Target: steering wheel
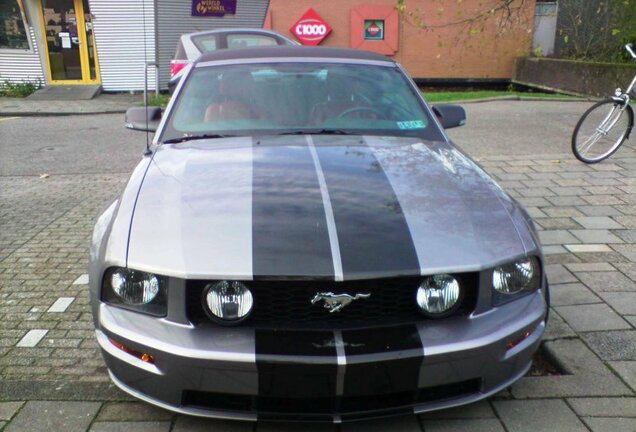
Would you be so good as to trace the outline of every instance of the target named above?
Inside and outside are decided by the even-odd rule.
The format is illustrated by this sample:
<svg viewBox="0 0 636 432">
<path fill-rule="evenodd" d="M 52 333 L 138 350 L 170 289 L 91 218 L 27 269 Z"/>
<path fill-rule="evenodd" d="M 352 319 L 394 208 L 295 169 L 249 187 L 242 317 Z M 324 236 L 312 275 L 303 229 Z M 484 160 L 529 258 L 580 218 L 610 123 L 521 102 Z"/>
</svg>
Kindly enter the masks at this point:
<svg viewBox="0 0 636 432">
<path fill-rule="evenodd" d="M 374 108 L 365 106 L 357 106 L 359 107 L 354 107 L 347 109 L 340 113 L 337 117 L 338 119 L 342 119 L 350 114 L 358 112 L 370 112 L 375 114 L 380 119 L 386 120 L 387 119 L 384 113 Z"/>
</svg>

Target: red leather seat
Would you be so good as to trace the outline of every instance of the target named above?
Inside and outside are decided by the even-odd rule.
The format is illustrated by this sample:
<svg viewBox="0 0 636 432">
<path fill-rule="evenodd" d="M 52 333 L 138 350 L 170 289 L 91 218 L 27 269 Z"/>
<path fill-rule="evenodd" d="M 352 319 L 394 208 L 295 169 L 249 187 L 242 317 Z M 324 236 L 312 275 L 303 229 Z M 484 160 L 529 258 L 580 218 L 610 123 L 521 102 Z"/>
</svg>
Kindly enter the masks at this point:
<svg viewBox="0 0 636 432">
<path fill-rule="evenodd" d="M 206 110 L 204 117 L 204 121 L 252 119 L 258 118 L 251 106 L 249 98 L 250 90 L 253 86 L 253 80 L 250 73 L 225 73 L 222 77 L 218 84 L 218 94 L 220 97 L 220 101 L 209 105 Z"/>
</svg>

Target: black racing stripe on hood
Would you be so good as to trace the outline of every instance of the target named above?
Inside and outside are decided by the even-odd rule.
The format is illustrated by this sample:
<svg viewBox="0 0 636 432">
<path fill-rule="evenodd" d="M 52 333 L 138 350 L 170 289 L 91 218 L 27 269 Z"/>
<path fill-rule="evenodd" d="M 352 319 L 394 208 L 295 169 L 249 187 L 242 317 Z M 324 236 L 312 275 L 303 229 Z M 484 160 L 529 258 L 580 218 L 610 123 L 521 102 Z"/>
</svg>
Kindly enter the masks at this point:
<svg viewBox="0 0 636 432">
<path fill-rule="evenodd" d="M 409 228 L 397 197 L 387 177 L 372 150 L 361 138 L 315 136 L 314 142 L 324 175 L 333 210 L 341 257 L 344 279 L 391 276 L 410 274 L 419 274 L 420 266 Z"/>
<path fill-rule="evenodd" d="M 424 351 L 416 325 L 407 325 L 378 329 L 342 331 L 342 336 L 346 359 L 346 370 L 344 378 L 344 389 L 341 409 L 345 412 L 350 411 L 355 411 L 358 401 L 363 400 L 374 409 L 380 409 L 391 408 L 384 401 L 390 400 L 393 406 L 404 406 L 413 404 L 417 395 L 419 376 L 423 360 Z M 391 353 L 391 359 L 382 359 L 382 355 Z M 373 405 L 376 400 L 378 405 Z"/>
<path fill-rule="evenodd" d="M 255 138 L 253 152 L 252 219 L 252 257 L 254 278 L 290 277 L 309 278 L 334 278 L 334 271 L 324 205 L 316 170 L 305 136 Z"/>
</svg>

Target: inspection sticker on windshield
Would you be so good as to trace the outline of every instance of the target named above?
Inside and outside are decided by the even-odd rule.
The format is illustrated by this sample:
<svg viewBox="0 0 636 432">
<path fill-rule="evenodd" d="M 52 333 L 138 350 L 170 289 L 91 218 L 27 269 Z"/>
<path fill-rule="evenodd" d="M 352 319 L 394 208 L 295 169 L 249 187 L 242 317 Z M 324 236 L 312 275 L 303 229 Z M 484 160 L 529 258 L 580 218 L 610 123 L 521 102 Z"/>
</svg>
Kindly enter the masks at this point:
<svg viewBox="0 0 636 432">
<path fill-rule="evenodd" d="M 397 122 L 399 129 L 420 129 L 425 127 L 425 125 L 423 121 L 419 120 L 415 120 L 413 121 L 401 121 Z"/>
</svg>

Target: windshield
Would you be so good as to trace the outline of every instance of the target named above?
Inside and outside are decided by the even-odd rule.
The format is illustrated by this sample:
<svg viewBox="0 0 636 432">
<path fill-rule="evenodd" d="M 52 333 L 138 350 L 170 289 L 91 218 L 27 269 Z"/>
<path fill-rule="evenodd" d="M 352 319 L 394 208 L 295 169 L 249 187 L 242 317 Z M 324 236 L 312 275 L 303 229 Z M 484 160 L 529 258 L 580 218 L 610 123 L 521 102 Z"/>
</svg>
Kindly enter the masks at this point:
<svg viewBox="0 0 636 432">
<path fill-rule="evenodd" d="M 439 130 L 429 117 L 422 104 L 402 72 L 396 67 L 348 64 L 330 64 L 306 62 L 286 63 L 253 64 L 201 67 L 194 69 L 167 120 L 161 140 L 165 141 L 202 135 L 215 136 L 299 133 L 340 133 L 421 137 L 428 139 L 443 139 Z"/>
</svg>

